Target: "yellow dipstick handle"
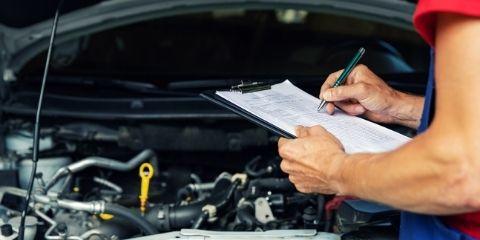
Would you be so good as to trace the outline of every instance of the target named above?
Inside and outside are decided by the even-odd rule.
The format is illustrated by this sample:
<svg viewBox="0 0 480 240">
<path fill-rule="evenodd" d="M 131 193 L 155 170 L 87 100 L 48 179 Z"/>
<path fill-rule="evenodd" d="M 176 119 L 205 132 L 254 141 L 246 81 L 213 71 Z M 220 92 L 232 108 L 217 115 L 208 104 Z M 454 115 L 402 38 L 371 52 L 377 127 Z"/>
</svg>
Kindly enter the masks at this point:
<svg viewBox="0 0 480 240">
<path fill-rule="evenodd" d="M 146 209 L 146 205 L 148 197 L 148 195 L 150 180 L 153 176 L 154 172 L 153 167 L 150 163 L 144 163 L 140 166 L 139 171 L 139 175 L 141 179 L 141 191 L 139 196 L 140 202 L 140 210 L 142 214 L 144 214 Z"/>
</svg>

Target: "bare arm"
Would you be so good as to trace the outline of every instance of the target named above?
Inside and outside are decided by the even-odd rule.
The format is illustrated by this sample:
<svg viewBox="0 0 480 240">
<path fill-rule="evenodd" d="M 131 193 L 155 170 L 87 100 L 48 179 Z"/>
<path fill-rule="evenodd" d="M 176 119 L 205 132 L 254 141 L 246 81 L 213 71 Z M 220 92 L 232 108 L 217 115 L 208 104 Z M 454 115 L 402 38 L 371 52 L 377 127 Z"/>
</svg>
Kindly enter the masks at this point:
<svg viewBox="0 0 480 240">
<path fill-rule="evenodd" d="M 398 150 L 383 154 L 359 154 L 346 157 L 344 166 L 339 175 L 340 191 L 367 199 L 387 203 L 396 207 L 422 213 L 447 214 L 466 212 L 480 209 L 480 112 L 478 104 L 480 100 L 480 46 L 477 42 L 480 38 L 480 20 L 463 16 L 442 14 L 438 20 L 436 43 L 436 61 L 437 101 L 436 116 L 429 130 Z"/>
<path fill-rule="evenodd" d="M 424 97 L 417 96 L 405 93 L 399 92 L 398 95 L 398 104 L 394 105 L 397 109 L 391 111 L 395 113 L 391 123 L 393 123 L 409 127 L 415 129 L 419 127 L 424 104 Z"/>
<path fill-rule="evenodd" d="M 435 119 L 428 130 L 397 150 L 380 154 L 345 154 L 340 143 L 321 127 L 299 128 L 298 138 L 293 140 L 281 139 L 279 143 L 279 152 L 283 159 L 281 166 L 282 170 L 288 173 L 290 179 L 300 191 L 345 194 L 383 203 L 402 209 L 426 214 L 453 214 L 480 210 L 480 109 L 478 105 L 480 101 L 480 52 L 480 19 L 456 15 L 440 14 L 438 18 L 436 44 L 436 80 L 437 91 Z"/>
</svg>

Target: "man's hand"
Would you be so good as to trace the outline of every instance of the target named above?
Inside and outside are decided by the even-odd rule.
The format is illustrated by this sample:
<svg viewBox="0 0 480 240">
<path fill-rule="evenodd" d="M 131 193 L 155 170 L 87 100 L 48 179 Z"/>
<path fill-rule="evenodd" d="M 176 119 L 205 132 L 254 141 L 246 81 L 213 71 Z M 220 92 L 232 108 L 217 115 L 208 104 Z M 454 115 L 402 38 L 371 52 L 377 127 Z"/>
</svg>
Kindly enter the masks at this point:
<svg viewBox="0 0 480 240">
<path fill-rule="evenodd" d="M 282 157 L 281 168 L 284 172 L 288 173 L 290 180 L 300 192 L 311 193 L 336 194 L 341 193 L 338 182 L 339 172 L 343 163 L 343 159 L 346 155 L 340 142 L 332 135 L 320 126 L 315 126 L 310 128 L 302 127 L 297 127 L 297 139 L 289 140 L 282 137 L 278 143 L 280 156 Z"/>
<path fill-rule="evenodd" d="M 343 70 L 330 74 L 322 86 L 320 92 L 320 98 L 330 102 L 325 106 L 328 113 L 333 114 L 335 105 L 351 115 L 363 115 L 372 121 L 384 123 L 395 123 L 414 128 L 418 127 L 423 107 L 423 98 L 402 93 L 393 89 L 364 65 L 358 65 L 351 73 L 348 77 L 345 85 L 334 88 L 331 87 L 340 75 Z"/>
<path fill-rule="evenodd" d="M 281 165 L 282 169 L 290 174 L 291 179 L 300 191 L 330 193 L 353 196 L 363 199 L 381 203 L 400 209 L 424 214 L 443 215 L 480 211 L 480 154 L 478 150 L 480 146 L 480 112 L 476 103 L 480 101 L 480 70 L 477 66 L 480 61 L 480 46 L 477 41 L 480 37 L 480 18 L 443 13 L 439 13 L 437 19 L 435 45 L 436 57 L 435 61 L 436 97 L 435 118 L 428 130 L 417 136 L 408 143 L 392 151 L 380 153 L 366 153 L 344 154 L 338 141 L 320 127 L 300 129 L 299 138 L 294 140 L 280 139 L 279 144 L 279 151 L 284 160 Z M 372 84 L 367 88 L 373 92 L 378 85 Z M 356 98 L 360 104 L 367 102 L 364 98 Z M 354 85 L 354 81 L 350 81 L 346 87 Z"/>
</svg>

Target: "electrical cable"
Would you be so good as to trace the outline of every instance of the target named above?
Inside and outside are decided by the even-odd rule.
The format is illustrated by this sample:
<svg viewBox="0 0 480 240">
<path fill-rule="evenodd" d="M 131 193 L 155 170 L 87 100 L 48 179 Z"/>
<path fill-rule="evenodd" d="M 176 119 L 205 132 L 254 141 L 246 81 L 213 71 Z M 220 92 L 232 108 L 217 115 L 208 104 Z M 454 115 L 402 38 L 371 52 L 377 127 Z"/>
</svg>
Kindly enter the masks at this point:
<svg viewBox="0 0 480 240">
<path fill-rule="evenodd" d="M 45 65 L 41 86 L 40 92 L 37 105 L 37 109 L 35 117 L 35 121 L 33 139 L 32 162 L 32 168 L 30 178 L 28 183 L 27 194 L 25 200 L 23 211 L 22 211 L 20 223 L 18 231 L 18 240 L 24 240 L 25 222 L 26 216 L 28 209 L 33 187 L 36 174 L 38 158 L 39 151 L 40 119 L 43 102 L 46 81 L 48 74 L 53 46 L 54 41 L 56 33 L 59 15 L 60 10 L 64 0 L 60 0 L 55 12 L 55 15 L 51 32 L 50 38 Z"/>
</svg>

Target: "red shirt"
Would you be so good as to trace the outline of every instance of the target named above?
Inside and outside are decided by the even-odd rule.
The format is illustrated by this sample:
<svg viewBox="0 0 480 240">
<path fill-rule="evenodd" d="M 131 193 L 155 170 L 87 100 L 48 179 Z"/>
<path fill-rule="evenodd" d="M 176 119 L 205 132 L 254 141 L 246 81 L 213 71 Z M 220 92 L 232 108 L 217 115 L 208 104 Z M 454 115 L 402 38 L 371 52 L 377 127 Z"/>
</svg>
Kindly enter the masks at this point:
<svg viewBox="0 0 480 240">
<path fill-rule="evenodd" d="M 428 42 L 433 48 L 435 44 L 435 39 L 436 19 L 438 13 L 452 13 L 477 17 L 480 17 L 480 0 L 419 0 L 418 6 L 414 15 L 414 24 L 419 33 L 427 43 Z M 480 239 L 480 212 L 471 213 L 444 217 L 443 220 L 446 224 L 477 239 Z"/>
</svg>

